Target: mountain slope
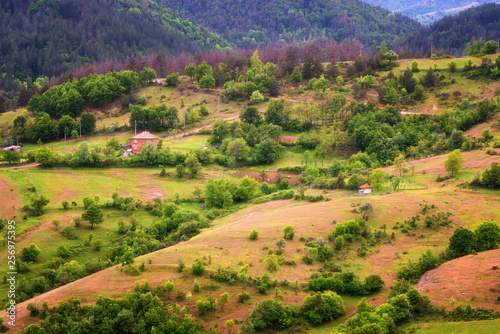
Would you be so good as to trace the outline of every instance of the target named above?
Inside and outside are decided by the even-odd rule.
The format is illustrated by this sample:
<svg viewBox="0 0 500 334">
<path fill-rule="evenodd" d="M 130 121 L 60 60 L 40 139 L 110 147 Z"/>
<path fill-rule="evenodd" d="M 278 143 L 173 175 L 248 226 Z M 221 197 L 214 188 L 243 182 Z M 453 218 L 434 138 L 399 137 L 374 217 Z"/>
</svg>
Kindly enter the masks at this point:
<svg viewBox="0 0 500 334">
<path fill-rule="evenodd" d="M 408 35 L 399 45 L 408 45 L 412 50 L 422 49 L 424 53 L 431 48 L 431 44 L 435 49 L 450 49 L 452 54 L 462 55 L 467 43 L 473 38 L 478 39 L 481 37 L 486 40 L 498 40 L 500 37 L 500 4 L 486 4 L 478 7 L 474 7 L 459 13 L 458 15 L 446 17 L 436 22 L 428 27 L 424 27 L 413 33 Z"/>
<path fill-rule="evenodd" d="M 315 38 L 322 38 L 337 41 L 356 39 L 362 41 L 368 49 L 379 44 L 384 40 L 388 42 L 418 28 L 418 23 L 399 14 L 393 14 L 386 10 L 366 4 L 358 0 L 325 0 L 302 0 L 298 1 L 284 0 L 258 0 L 254 1 L 214 0 L 158 0 L 164 5 L 177 11 L 186 17 L 213 30 L 239 46 L 252 47 L 278 41 L 304 41 Z"/>
<path fill-rule="evenodd" d="M 449 0 L 445 1 L 427 0 L 365 0 L 366 3 L 388 9 L 392 11 L 398 12 L 416 19 L 423 24 L 429 24 L 448 15 L 453 15 L 468 8 L 488 3 L 499 2 L 494 0 Z"/>
<path fill-rule="evenodd" d="M 19 89 L 19 83 L 16 79 L 29 82 L 42 75 L 49 76 L 58 75 L 78 65 L 108 59 L 123 59 L 130 55 L 142 52 L 161 52 L 169 54 L 176 54 L 182 51 L 194 52 L 200 49 L 216 49 L 228 47 L 230 45 L 217 35 L 182 18 L 176 14 L 152 1 L 128 0 L 41 0 L 35 1 L 19 0 L 0 3 L 0 65 L 0 88 L 8 91 Z"/>
</svg>

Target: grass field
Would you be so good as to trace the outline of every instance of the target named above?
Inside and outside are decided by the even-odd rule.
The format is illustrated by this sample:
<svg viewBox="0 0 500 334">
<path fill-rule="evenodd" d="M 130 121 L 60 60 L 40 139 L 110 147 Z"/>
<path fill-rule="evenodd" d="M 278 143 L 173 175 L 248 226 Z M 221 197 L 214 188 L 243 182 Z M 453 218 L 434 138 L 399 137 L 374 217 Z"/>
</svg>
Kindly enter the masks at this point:
<svg viewBox="0 0 500 334">
<path fill-rule="evenodd" d="M 421 334 L 492 334 L 498 334 L 500 330 L 500 320 L 496 319 L 496 320 L 461 322 L 437 322 L 413 324 L 404 327 L 404 329 L 409 331 L 410 333 Z"/>
</svg>

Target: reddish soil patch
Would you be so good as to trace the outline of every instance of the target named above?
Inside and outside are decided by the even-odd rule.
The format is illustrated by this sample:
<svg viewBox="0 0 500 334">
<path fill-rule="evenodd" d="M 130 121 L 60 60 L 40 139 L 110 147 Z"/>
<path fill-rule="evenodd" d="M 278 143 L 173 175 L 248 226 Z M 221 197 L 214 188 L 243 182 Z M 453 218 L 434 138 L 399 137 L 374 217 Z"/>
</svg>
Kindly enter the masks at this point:
<svg viewBox="0 0 500 334">
<path fill-rule="evenodd" d="M 496 129 L 491 126 L 495 124 L 499 121 L 500 116 L 497 115 L 490 121 L 486 123 L 482 123 L 474 126 L 470 129 L 464 132 L 470 138 L 474 138 L 481 137 L 482 135 L 482 131 L 487 128 L 491 128 L 491 132 L 495 132 Z"/>
<path fill-rule="evenodd" d="M 269 183 L 275 183 L 280 179 L 288 178 L 290 180 L 290 184 L 292 185 L 296 185 L 300 184 L 300 179 L 299 181 L 298 175 L 278 173 L 279 172 L 266 172 L 266 174 L 265 181 Z M 260 182 L 263 182 L 263 178 L 257 172 L 242 170 L 240 170 L 234 174 L 234 176 L 242 178 L 246 176 L 248 176 Z"/>
<path fill-rule="evenodd" d="M 299 136 L 295 136 L 287 135 L 285 136 L 281 136 L 280 141 L 282 143 L 293 144 Z"/>
<path fill-rule="evenodd" d="M 2 201 L 0 201 L 0 217 L 3 217 L 7 219 L 13 219 L 18 211 L 18 210 L 22 205 L 22 197 L 17 187 L 13 184 L 6 178 L 0 177 L 0 194 L 2 194 Z"/>
<path fill-rule="evenodd" d="M 452 297 L 459 303 L 470 303 L 477 307 L 484 307 L 500 311 L 500 304 L 494 303 L 499 293 L 500 271 L 491 269 L 495 266 L 500 266 L 500 249 L 480 253 L 476 255 L 470 255 L 445 263 L 438 268 L 429 272 L 422 277 L 417 285 L 417 289 L 431 298 L 436 305 L 443 304 L 450 306 L 450 300 Z"/>
</svg>

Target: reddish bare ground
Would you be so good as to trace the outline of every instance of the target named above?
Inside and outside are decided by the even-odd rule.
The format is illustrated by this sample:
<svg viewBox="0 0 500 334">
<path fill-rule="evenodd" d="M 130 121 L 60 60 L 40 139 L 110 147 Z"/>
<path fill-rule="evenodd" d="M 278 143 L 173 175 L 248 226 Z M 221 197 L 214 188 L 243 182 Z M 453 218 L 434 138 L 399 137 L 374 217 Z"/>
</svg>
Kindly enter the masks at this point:
<svg viewBox="0 0 500 334">
<path fill-rule="evenodd" d="M 2 199 L 0 202 L 0 217 L 4 217 L 6 219 L 14 219 L 19 209 L 22 205 L 22 197 L 17 186 L 12 183 L 6 178 L 0 176 L 0 192 Z"/>
<path fill-rule="evenodd" d="M 500 249 L 480 253 L 476 255 L 469 255 L 446 263 L 424 275 L 417 284 L 417 289 L 431 298 L 436 305 L 443 304 L 449 307 L 451 298 L 453 298 L 459 303 L 470 303 L 477 307 L 483 307 L 490 308 L 500 311 L 500 304 L 495 302 L 496 298 L 500 295 L 500 270 L 492 270 L 494 266 L 500 267 Z"/>
<path fill-rule="evenodd" d="M 465 135 L 469 136 L 470 138 L 474 138 L 481 137 L 483 129 L 490 128 L 492 133 L 498 131 L 498 129 L 491 126 L 498 123 L 500 116 L 498 115 L 494 117 L 489 122 L 476 125 L 469 129 L 469 130 L 465 131 Z"/>
<path fill-rule="evenodd" d="M 280 137 L 280 142 L 284 143 L 293 144 L 299 136 L 285 135 Z"/>
<path fill-rule="evenodd" d="M 265 181 L 271 183 L 276 183 L 279 178 L 283 179 L 287 177 L 290 181 L 291 186 L 292 185 L 296 185 L 300 184 L 300 179 L 299 181 L 298 175 L 290 174 L 286 174 L 275 172 L 267 172 L 266 170 L 266 174 Z M 232 175 L 242 178 L 248 176 L 260 182 L 263 182 L 263 178 L 257 172 L 242 170 L 241 170 Z"/>
<path fill-rule="evenodd" d="M 472 170 L 481 172 L 490 167 L 492 162 L 500 162 L 500 157 L 486 154 L 486 151 L 482 150 L 467 152 L 463 152 L 462 155 L 464 162 L 461 170 Z M 405 167 L 415 166 L 415 173 L 420 174 L 443 175 L 447 174 L 444 168 L 444 163 L 447 158 L 447 154 L 441 155 L 407 162 Z M 395 174 L 395 170 L 393 166 L 384 168 L 388 173 Z M 497 153 L 500 153 L 500 150 L 496 149 Z"/>
</svg>

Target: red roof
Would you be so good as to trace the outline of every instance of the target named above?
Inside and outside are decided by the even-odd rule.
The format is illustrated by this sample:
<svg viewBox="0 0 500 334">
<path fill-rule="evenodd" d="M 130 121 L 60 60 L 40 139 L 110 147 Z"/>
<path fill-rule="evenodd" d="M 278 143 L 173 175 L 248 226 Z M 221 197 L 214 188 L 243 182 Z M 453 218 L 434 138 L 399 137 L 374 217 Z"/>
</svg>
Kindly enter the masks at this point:
<svg viewBox="0 0 500 334">
<path fill-rule="evenodd" d="M 139 134 L 134 137 L 130 138 L 133 139 L 157 139 L 158 137 L 153 135 L 150 133 L 146 131 Z"/>
<path fill-rule="evenodd" d="M 365 184 L 361 186 L 360 185 L 360 189 L 371 189 L 372 188 L 369 184 Z"/>
</svg>

